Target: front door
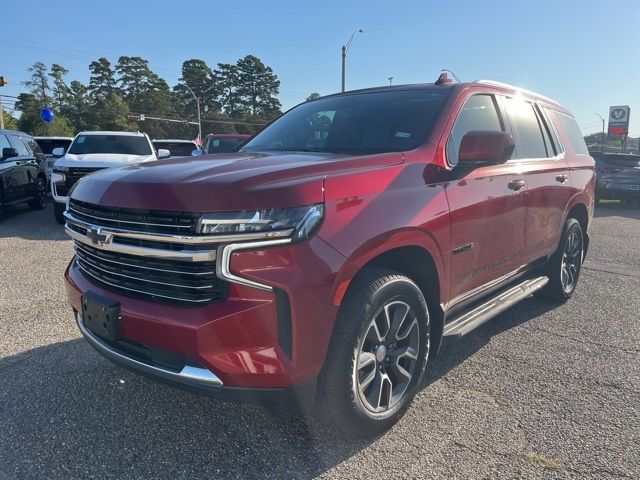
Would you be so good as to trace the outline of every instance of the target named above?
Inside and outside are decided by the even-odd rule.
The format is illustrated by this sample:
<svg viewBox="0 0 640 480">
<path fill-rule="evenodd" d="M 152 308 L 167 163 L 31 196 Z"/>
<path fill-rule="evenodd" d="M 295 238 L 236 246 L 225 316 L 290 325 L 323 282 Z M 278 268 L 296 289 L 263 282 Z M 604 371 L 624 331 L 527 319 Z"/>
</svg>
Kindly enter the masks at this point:
<svg viewBox="0 0 640 480">
<path fill-rule="evenodd" d="M 477 94 L 466 99 L 453 127 L 446 146 L 447 161 L 454 167 L 451 172 L 452 178 L 446 184 L 446 193 L 450 209 L 451 233 L 450 272 L 450 297 L 453 303 L 480 290 L 522 266 L 522 253 L 525 242 L 525 219 L 526 215 L 525 198 L 526 187 L 525 178 L 518 163 L 510 161 L 504 164 L 480 167 L 466 172 L 457 167 L 457 159 L 461 138 L 471 130 L 506 131 L 504 119 L 493 95 Z"/>
</svg>

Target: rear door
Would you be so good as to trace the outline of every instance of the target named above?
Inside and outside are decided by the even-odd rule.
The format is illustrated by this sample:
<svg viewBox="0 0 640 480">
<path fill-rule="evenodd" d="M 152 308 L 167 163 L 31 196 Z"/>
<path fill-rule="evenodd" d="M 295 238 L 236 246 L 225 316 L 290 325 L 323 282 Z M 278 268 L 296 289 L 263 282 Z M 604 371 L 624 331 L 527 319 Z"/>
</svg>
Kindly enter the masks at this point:
<svg viewBox="0 0 640 480">
<path fill-rule="evenodd" d="M 18 156 L 16 159 L 16 177 L 17 183 L 16 188 L 18 196 L 24 197 L 31 194 L 35 182 L 34 171 L 37 175 L 38 166 L 36 157 L 31 153 L 22 137 L 23 136 L 9 134 L 7 136 L 12 147 L 16 149 Z"/>
<path fill-rule="evenodd" d="M 522 263 L 522 251 L 524 247 L 526 180 L 517 162 L 509 161 L 504 164 L 479 167 L 467 172 L 456 165 L 461 139 L 470 130 L 507 131 L 507 123 L 493 94 L 473 94 L 467 98 L 458 114 L 446 144 L 447 162 L 453 167 L 450 180 L 446 184 L 446 191 L 450 212 L 452 250 L 450 257 L 450 298 L 456 303 L 492 285 L 518 268 Z"/>
<path fill-rule="evenodd" d="M 525 198 L 526 208 L 525 235 L 525 247 L 523 251 L 523 264 L 529 264 L 550 254 L 556 249 L 562 232 L 565 209 L 568 204 L 572 194 L 568 163 L 562 146 L 546 114 L 536 103 L 522 98 L 504 96 L 503 100 L 515 140 L 516 146 L 515 156 L 525 176 L 527 187 Z"/>
</svg>

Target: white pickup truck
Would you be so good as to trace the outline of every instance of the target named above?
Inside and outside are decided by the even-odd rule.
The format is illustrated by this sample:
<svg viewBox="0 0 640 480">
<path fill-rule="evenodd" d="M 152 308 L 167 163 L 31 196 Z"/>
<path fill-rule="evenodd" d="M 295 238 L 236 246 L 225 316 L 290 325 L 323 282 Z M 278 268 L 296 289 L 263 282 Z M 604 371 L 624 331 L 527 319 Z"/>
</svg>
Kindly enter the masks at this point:
<svg viewBox="0 0 640 480">
<path fill-rule="evenodd" d="M 57 148 L 53 150 L 52 155 L 61 157 L 55 162 L 51 176 L 51 190 L 54 203 L 54 211 L 56 220 L 61 224 L 65 222 L 63 214 L 67 204 L 69 191 L 78 180 L 84 176 L 106 168 L 151 161 L 166 158 L 171 154 L 169 150 L 161 149 L 155 150 L 149 138 L 146 134 L 138 132 L 96 131 L 86 131 L 78 134 L 66 152 L 63 148 Z"/>
</svg>

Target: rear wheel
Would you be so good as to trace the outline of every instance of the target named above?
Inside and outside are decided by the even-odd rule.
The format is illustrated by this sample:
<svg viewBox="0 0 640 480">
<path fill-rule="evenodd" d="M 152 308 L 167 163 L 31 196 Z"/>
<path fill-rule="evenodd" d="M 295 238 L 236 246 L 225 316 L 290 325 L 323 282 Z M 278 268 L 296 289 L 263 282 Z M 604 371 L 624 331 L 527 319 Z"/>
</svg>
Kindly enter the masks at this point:
<svg viewBox="0 0 640 480">
<path fill-rule="evenodd" d="M 65 209 L 65 205 L 60 203 L 54 202 L 54 214 L 56 221 L 60 224 L 64 224 L 65 222 L 64 213 Z"/>
<path fill-rule="evenodd" d="M 577 219 L 569 218 L 565 224 L 559 247 L 549 261 L 547 273 L 549 277 L 549 282 L 545 288 L 540 291 L 541 296 L 545 297 L 553 301 L 563 302 L 570 298 L 575 290 L 580 275 L 584 248 L 584 240 L 582 228 Z"/>
<path fill-rule="evenodd" d="M 403 415 L 410 404 L 424 375 L 430 343 L 430 326 L 428 309 L 423 294 L 414 282 L 406 276 L 387 270 L 368 271 L 353 285 L 337 319 L 331 344 L 320 381 L 320 411 L 327 423 L 349 436 L 368 437 L 381 433 L 389 428 Z"/>
<path fill-rule="evenodd" d="M 41 210 L 45 208 L 47 204 L 47 186 L 45 178 L 39 176 L 36 181 L 33 199 L 29 203 L 30 208 L 34 210 Z"/>
</svg>

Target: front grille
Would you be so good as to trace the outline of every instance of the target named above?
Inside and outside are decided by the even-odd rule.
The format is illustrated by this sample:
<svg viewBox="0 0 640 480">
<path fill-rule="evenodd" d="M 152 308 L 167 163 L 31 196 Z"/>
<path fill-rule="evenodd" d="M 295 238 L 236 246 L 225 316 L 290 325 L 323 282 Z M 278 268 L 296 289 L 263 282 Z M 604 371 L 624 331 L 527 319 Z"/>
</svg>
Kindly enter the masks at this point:
<svg viewBox="0 0 640 480">
<path fill-rule="evenodd" d="M 68 170 L 69 171 L 64 173 L 65 177 L 65 182 L 56 184 L 56 192 L 58 196 L 67 196 L 69 191 L 75 184 L 78 180 L 87 175 L 98 171 L 104 168 L 79 168 L 73 167 Z"/>
<path fill-rule="evenodd" d="M 158 301 L 194 305 L 199 305 L 227 299 L 230 285 L 217 277 L 215 261 L 205 262 L 185 262 L 112 252 L 98 249 L 76 241 L 75 245 L 77 264 L 83 272 L 106 288 L 120 292 L 130 296 L 142 297 Z"/>
<path fill-rule="evenodd" d="M 195 234 L 199 214 L 187 212 L 172 212 L 100 206 L 70 199 L 69 208 L 74 217 L 91 224 L 97 224 L 104 227 L 112 227 L 150 233 L 177 234 Z"/>
</svg>

